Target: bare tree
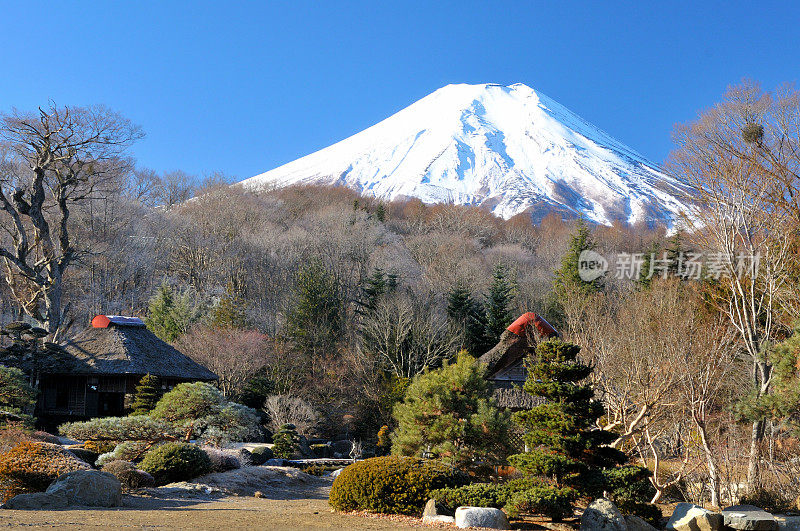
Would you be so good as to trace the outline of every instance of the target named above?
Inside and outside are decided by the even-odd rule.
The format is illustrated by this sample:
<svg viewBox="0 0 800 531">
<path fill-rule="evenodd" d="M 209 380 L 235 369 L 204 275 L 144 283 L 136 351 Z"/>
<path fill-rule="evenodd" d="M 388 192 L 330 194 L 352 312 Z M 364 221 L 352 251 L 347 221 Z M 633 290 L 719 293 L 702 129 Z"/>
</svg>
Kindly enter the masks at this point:
<svg viewBox="0 0 800 531">
<path fill-rule="evenodd" d="M 5 151 L 0 168 L 0 209 L 3 213 L 2 228 L 7 236 L 0 241 L 0 252 L 5 268 L 5 278 L 13 296 L 23 311 L 57 339 L 64 326 L 66 309 L 63 298 L 63 284 L 66 271 L 87 250 L 71 236 L 70 210 L 103 190 L 103 186 L 121 173 L 130 170 L 130 162 L 123 157 L 128 147 L 141 136 L 139 129 L 117 114 L 101 107 L 77 108 L 51 106 L 47 109 L 40 109 L 38 115 L 14 113 L 0 117 L 0 140 Z"/>
<path fill-rule="evenodd" d="M 276 432 L 283 424 L 294 424 L 300 434 L 307 434 L 316 424 L 318 419 L 318 415 L 312 406 L 306 401 L 301 398 L 289 395 L 275 395 L 267 397 L 264 406 L 264 410 L 268 415 L 270 419 L 270 427 Z"/>
</svg>

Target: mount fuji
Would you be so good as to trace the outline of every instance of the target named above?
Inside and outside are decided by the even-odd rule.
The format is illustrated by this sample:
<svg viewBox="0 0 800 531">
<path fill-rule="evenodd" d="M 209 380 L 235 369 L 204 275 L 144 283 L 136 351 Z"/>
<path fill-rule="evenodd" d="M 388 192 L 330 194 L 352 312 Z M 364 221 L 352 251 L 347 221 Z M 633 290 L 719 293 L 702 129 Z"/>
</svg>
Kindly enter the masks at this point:
<svg viewBox="0 0 800 531">
<path fill-rule="evenodd" d="M 687 210 L 684 201 L 689 188 L 645 158 L 553 100 L 523 84 L 505 86 L 494 84 L 459 84 L 445 86 L 373 126 L 338 143 L 242 182 L 247 188 L 269 188 L 298 184 L 341 185 L 383 200 L 417 198 L 426 203 L 449 203 L 480 206 L 505 219 L 524 212 L 537 221 L 552 211 L 566 217 L 581 215 L 592 222 L 608 225 L 616 221 L 673 226 L 680 212 Z"/>
</svg>

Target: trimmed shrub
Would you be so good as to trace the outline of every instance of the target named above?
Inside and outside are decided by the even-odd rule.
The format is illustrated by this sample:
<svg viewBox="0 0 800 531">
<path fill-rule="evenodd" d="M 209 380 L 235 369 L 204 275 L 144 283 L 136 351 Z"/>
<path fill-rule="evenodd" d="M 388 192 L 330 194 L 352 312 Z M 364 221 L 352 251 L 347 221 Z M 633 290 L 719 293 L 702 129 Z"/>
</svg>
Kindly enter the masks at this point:
<svg viewBox="0 0 800 531">
<path fill-rule="evenodd" d="M 157 485 L 163 485 L 168 483 L 188 480 L 209 473 L 212 467 L 210 459 L 204 451 L 194 444 L 170 442 L 148 451 L 140 465 L 141 469 L 153 476 Z"/>
<path fill-rule="evenodd" d="M 572 504 L 580 497 L 577 491 L 569 487 L 557 487 L 545 484 L 546 485 L 536 485 L 523 489 L 509 488 L 509 494 L 506 500 L 505 510 L 510 514 L 517 515 L 521 513 L 532 514 L 541 514 L 549 517 L 554 521 L 559 521 L 573 514 Z"/>
<path fill-rule="evenodd" d="M 286 459 L 291 459 L 297 451 L 299 447 L 299 438 L 294 425 L 292 424 L 283 424 L 278 431 L 273 437 L 273 442 L 274 444 L 272 449 L 275 457 Z"/>
<path fill-rule="evenodd" d="M 262 465 L 268 460 L 274 458 L 274 454 L 272 449 L 267 446 L 259 446 L 254 448 L 250 451 L 251 455 L 251 461 L 254 466 Z"/>
<path fill-rule="evenodd" d="M 380 513 L 399 514 L 420 514 L 432 490 L 466 484 L 467 477 L 452 467 L 438 461 L 427 461 L 412 457 L 388 456 L 372 458 L 355 463 L 343 469 L 334 482 L 330 492 L 329 502 L 335 509 L 344 511 L 363 510 Z"/>
<path fill-rule="evenodd" d="M 57 445 L 41 442 L 23 442 L 8 451 L 0 455 L 0 485 L 4 494 L 4 499 L 8 499 L 18 494 L 44 491 L 60 475 L 68 472 L 91 469 L 90 465 L 78 458 L 69 451 Z"/>
<path fill-rule="evenodd" d="M 662 516 L 661 512 L 655 505 L 647 503 L 655 494 L 655 489 L 649 479 L 653 473 L 647 468 L 635 465 L 627 465 L 603 470 L 604 483 L 611 499 L 624 514 L 634 514 L 657 526 Z"/>
<path fill-rule="evenodd" d="M 241 468 L 241 464 L 239 458 L 231 452 L 209 447 L 205 447 L 201 449 L 207 454 L 211 463 L 212 472 L 223 472 Z"/>
<path fill-rule="evenodd" d="M 454 488 L 438 489 L 431 492 L 430 497 L 434 499 L 453 510 L 460 506 L 490 507 L 503 508 L 506 504 L 506 500 L 508 491 L 504 484 L 482 483 L 476 483 Z"/>
<path fill-rule="evenodd" d="M 144 471 L 136 469 L 135 464 L 129 461 L 119 460 L 109 461 L 101 470 L 112 474 L 117 477 L 123 487 L 129 490 L 154 486 L 155 482 L 153 476 Z"/>
<path fill-rule="evenodd" d="M 110 461 L 119 460 L 137 462 L 142 459 L 146 452 L 157 446 L 149 442 L 135 441 L 124 441 L 114 447 L 112 451 L 102 454 L 96 459 L 95 466 L 101 467 Z"/>
</svg>

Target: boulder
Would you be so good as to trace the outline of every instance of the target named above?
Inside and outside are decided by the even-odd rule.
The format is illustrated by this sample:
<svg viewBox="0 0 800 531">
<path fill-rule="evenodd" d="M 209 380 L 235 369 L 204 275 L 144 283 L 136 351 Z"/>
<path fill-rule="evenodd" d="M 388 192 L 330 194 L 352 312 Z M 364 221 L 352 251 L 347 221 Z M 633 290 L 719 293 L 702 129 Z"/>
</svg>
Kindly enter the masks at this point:
<svg viewBox="0 0 800 531">
<path fill-rule="evenodd" d="M 331 473 L 331 477 L 335 479 L 336 478 L 337 478 L 344 468 L 340 468 L 336 470 L 335 470 Z"/>
<path fill-rule="evenodd" d="M 627 528 L 628 531 L 659 531 L 655 527 L 650 524 L 643 519 L 637 516 L 633 515 L 629 515 L 624 517 Z"/>
<path fill-rule="evenodd" d="M 778 523 L 772 515 L 764 510 L 752 505 L 737 505 L 726 508 L 722 512 L 724 525 L 733 529 L 743 530 L 766 531 L 778 531 Z"/>
<path fill-rule="evenodd" d="M 453 516 L 441 515 L 434 515 L 432 516 L 423 516 L 422 520 L 423 524 L 427 524 L 446 523 L 450 524 L 455 523 L 455 519 Z"/>
<path fill-rule="evenodd" d="M 455 523 L 458 528 L 466 528 L 475 527 L 506 530 L 511 529 L 507 518 L 505 514 L 502 510 L 494 508 L 474 507 L 463 506 L 457 508 L 455 512 Z"/>
<path fill-rule="evenodd" d="M 61 475 L 52 483 L 44 493 L 22 494 L 8 500 L 3 507 L 9 509 L 47 509 L 77 506 L 90 507 L 113 507 L 120 506 L 122 501 L 121 485 L 118 479 L 110 473 L 93 470 L 81 470 Z"/>
<path fill-rule="evenodd" d="M 774 515 L 774 517 L 777 522 L 779 531 L 800 531 L 800 516 Z"/>
<path fill-rule="evenodd" d="M 694 504 L 688 503 L 679 503 L 676 507 L 665 528 L 670 531 L 718 531 L 722 529 L 723 525 L 723 518 L 721 514 L 713 512 Z"/>
<path fill-rule="evenodd" d="M 441 516 L 441 515 L 450 517 L 454 516 L 453 511 L 450 510 L 445 506 L 434 499 L 429 499 L 425 506 L 423 513 L 423 517 L 428 516 Z"/>
<path fill-rule="evenodd" d="M 580 531 L 627 531 L 627 527 L 625 519 L 614 504 L 609 500 L 605 498 L 600 498 L 593 501 L 584 512 L 581 518 Z"/>
</svg>

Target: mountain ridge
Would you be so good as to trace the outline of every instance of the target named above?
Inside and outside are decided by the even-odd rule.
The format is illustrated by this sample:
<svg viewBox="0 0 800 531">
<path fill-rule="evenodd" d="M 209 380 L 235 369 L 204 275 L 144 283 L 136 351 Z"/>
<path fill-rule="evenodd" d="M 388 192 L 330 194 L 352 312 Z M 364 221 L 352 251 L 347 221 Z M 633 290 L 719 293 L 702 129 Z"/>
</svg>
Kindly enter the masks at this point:
<svg viewBox="0 0 800 531">
<path fill-rule="evenodd" d="M 689 187 L 664 172 L 660 167 L 552 99 L 521 83 L 511 85 L 485 84 L 455 84 L 445 86 L 370 127 L 325 148 L 241 182 L 249 188 L 298 184 L 343 185 L 364 194 L 387 200 L 416 197 L 427 203 L 451 203 L 481 206 L 504 218 L 528 212 L 535 221 L 554 211 L 566 216 L 582 215 L 590 221 L 608 225 L 615 221 L 659 223 L 672 227 L 685 207 L 682 200 Z"/>
</svg>

